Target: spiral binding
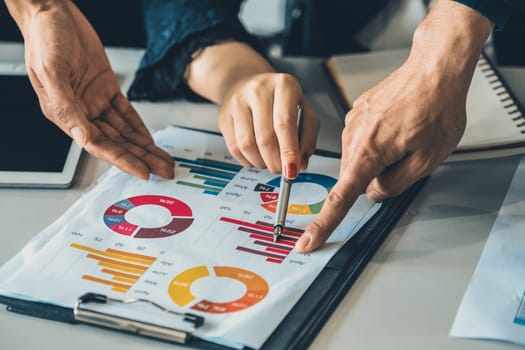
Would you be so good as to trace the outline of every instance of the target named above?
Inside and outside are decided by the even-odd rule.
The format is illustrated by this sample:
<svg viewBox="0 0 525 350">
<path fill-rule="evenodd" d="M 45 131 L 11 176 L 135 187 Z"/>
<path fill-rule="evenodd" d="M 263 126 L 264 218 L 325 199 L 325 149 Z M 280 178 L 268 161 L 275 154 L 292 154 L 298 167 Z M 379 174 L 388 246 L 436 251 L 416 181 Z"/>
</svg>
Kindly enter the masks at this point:
<svg viewBox="0 0 525 350">
<path fill-rule="evenodd" d="M 492 88 L 495 92 L 507 113 L 511 117 L 519 131 L 523 134 L 525 134 L 525 114 L 518 103 L 516 98 L 506 86 L 501 76 L 499 75 L 485 55 L 481 55 L 478 62 L 478 66 L 480 70 L 487 79 Z"/>
</svg>

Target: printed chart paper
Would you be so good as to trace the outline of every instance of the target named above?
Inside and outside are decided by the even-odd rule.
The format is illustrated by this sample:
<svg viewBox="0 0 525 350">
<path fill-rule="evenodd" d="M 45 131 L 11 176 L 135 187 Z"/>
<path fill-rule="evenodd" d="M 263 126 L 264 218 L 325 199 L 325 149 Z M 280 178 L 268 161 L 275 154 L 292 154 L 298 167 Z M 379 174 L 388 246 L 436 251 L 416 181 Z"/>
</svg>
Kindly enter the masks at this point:
<svg viewBox="0 0 525 350">
<path fill-rule="evenodd" d="M 340 160 L 313 156 L 307 171 L 300 174 L 293 184 L 284 234 L 276 244 L 271 236 L 278 195 L 280 177 L 265 171 L 240 167 L 229 155 L 222 137 L 171 126 L 154 134 L 156 143 L 172 154 L 176 162 L 175 180 L 155 179 L 144 181 L 130 176 L 113 167 L 61 217 L 35 237 L 23 250 L 0 269 L 0 291 L 2 295 L 72 307 L 79 296 L 87 292 L 101 293 L 118 299 L 143 298 L 151 300 L 169 309 L 198 314 L 205 317 L 205 325 L 195 334 L 204 339 L 233 347 L 249 346 L 259 348 L 291 309 L 333 255 L 380 207 L 361 196 L 323 248 L 311 254 L 301 254 L 294 250 L 295 243 L 311 220 L 318 214 L 328 192 L 335 184 Z M 173 315 L 154 311 L 146 304 L 120 306 L 113 304 L 104 306 L 104 312 L 161 325 L 183 327 Z"/>
<path fill-rule="evenodd" d="M 525 278 L 525 210 L 525 162 L 523 158 L 517 169 L 477 266 L 460 306 L 453 326 L 449 335 L 459 337 L 499 340 L 525 345 Z"/>
</svg>

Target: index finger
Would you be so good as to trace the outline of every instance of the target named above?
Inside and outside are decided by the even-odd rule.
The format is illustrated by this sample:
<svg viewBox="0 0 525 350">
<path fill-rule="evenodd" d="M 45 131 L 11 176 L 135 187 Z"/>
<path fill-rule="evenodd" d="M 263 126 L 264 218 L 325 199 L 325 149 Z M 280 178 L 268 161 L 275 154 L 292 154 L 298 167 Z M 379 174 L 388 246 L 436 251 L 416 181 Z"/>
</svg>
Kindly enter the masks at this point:
<svg viewBox="0 0 525 350">
<path fill-rule="evenodd" d="M 303 107 L 299 107 L 302 97 L 302 89 L 293 77 L 286 75 L 282 75 L 281 82 L 276 88 L 274 102 L 274 127 L 280 150 L 284 176 L 289 179 L 293 179 L 297 177 L 299 169 L 302 163 L 299 141 L 298 119 L 300 111 Z"/>
<path fill-rule="evenodd" d="M 371 147 L 367 147 L 366 143 L 351 143 L 349 147 L 343 151 L 343 155 L 341 163 L 340 177 L 337 183 L 328 194 L 318 215 L 308 226 L 303 234 L 296 244 L 296 248 L 301 252 L 309 252 L 315 250 L 324 243 L 340 223 L 371 180 L 377 176 L 384 168 L 378 153 Z"/>
<path fill-rule="evenodd" d="M 118 129 L 128 141 L 132 142 L 165 161 L 169 167 L 173 167 L 173 160 L 169 154 L 154 144 L 154 141 L 144 122 L 127 98 L 120 92 L 113 98 L 112 105 L 122 118 L 125 123 L 124 126 Z"/>
</svg>

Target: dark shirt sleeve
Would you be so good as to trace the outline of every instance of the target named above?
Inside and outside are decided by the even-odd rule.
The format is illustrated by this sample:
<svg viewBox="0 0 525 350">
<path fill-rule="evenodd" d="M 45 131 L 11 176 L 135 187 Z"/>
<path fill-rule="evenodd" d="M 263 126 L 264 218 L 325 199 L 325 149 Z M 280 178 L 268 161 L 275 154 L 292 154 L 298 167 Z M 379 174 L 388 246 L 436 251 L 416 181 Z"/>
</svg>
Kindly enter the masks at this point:
<svg viewBox="0 0 525 350">
<path fill-rule="evenodd" d="M 475 10 L 480 13 L 486 17 L 494 23 L 497 30 L 503 29 L 505 25 L 508 21 L 512 13 L 512 9 L 507 5 L 501 1 L 489 0 L 454 0 L 465 5 Z"/>
<path fill-rule="evenodd" d="M 262 53 L 258 40 L 247 32 L 238 18 L 238 14 L 242 0 L 143 0 L 143 8 L 146 37 L 146 49 L 132 83 L 128 91 L 128 97 L 132 100 L 159 100 L 176 97 L 184 97 L 194 100 L 201 99 L 189 89 L 184 80 L 184 72 L 194 53 L 200 49 L 222 40 L 229 39 L 248 43 Z"/>
</svg>

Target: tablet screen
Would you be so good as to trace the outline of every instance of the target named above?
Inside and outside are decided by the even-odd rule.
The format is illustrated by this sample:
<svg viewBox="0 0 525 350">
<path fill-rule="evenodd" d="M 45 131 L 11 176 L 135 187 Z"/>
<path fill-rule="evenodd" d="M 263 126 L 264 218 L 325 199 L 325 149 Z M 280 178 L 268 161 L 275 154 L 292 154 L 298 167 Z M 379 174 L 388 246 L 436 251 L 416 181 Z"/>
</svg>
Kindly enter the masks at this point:
<svg viewBox="0 0 525 350">
<path fill-rule="evenodd" d="M 8 75 L 0 77 L 0 105 L 2 118 L 0 132 L 0 171 L 7 171 L 61 172 L 64 166 L 71 141 L 69 137 L 51 122 L 42 114 L 38 101 L 27 76 Z"/>
<path fill-rule="evenodd" d="M 72 139 L 45 117 L 41 111 L 38 100 L 27 76 L 23 75 L 0 75 L 0 171 L 4 176 L 8 173 L 36 173 L 35 176 L 26 176 L 24 182 L 40 183 L 45 186 L 48 181 L 51 185 L 58 180 L 50 179 L 48 174 L 60 174 L 64 172 L 65 167 L 72 144 Z"/>
</svg>

